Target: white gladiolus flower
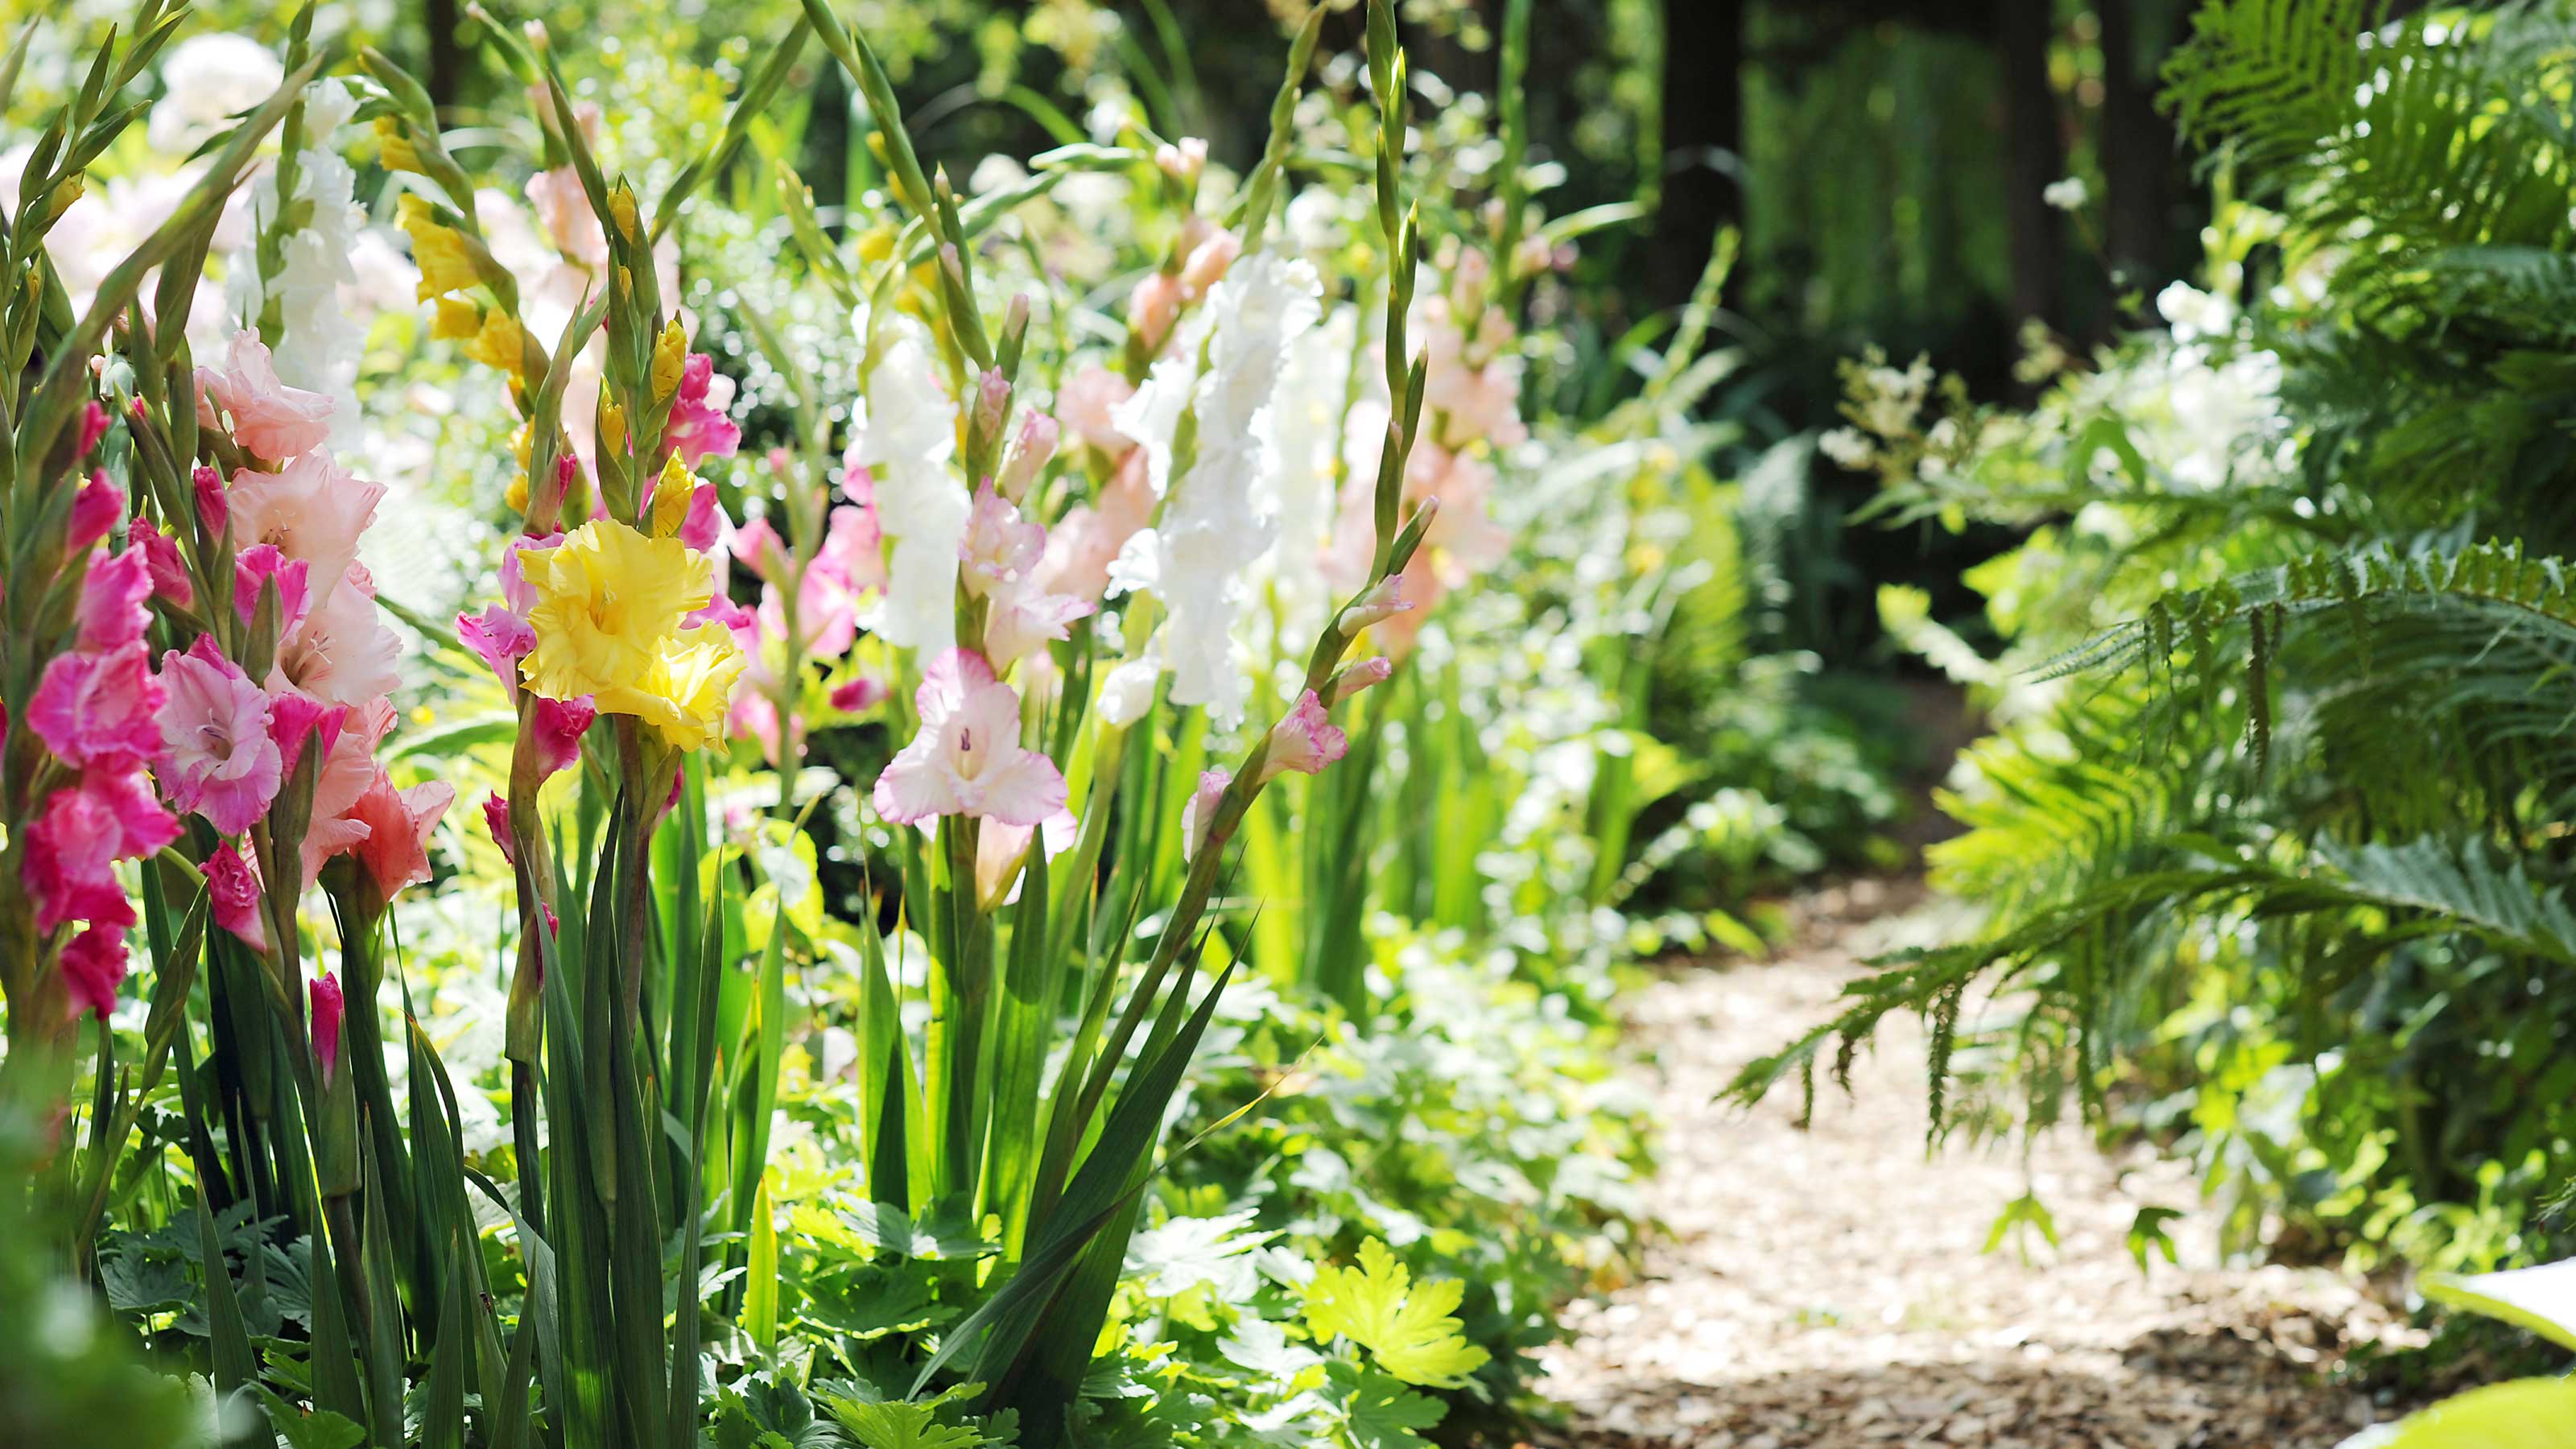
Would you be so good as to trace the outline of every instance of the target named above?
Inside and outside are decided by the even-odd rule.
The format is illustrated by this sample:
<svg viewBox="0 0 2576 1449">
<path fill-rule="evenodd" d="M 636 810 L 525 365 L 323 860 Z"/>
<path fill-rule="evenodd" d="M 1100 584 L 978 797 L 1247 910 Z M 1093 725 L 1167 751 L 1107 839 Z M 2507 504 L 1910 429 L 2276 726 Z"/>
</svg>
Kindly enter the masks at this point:
<svg viewBox="0 0 2576 1449">
<path fill-rule="evenodd" d="M 2080 210 L 2089 201 L 2089 188 L 2083 178 L 2071 176 L 2049 184 L 2043 191 L 2043 201 L 2051 208 L 2069 212 Z"/>
<path fill-rule="evenodd" d="M 284 238 L 282 270 L 271 282 L 260 277 L 256 235 L 270 225 L 281 207 L 274 170 L 261 175 L 250 187 L 253 233 L 227 266 L 227 304 L 236 317 L 257 321 L 265 310 L 273 285 L 282 332 L 274 340 L 274 365 L 282 383 L 334 398 L 331 441 L 337 448 L 355 446 L 361 426 L 354 386 L 364 342 L 364 325 L 345 302 L 343 288 L 354 290 L 360 278 L 353 263 L 366 215 L 354 202 L 354 172 L 335 147 L 335 135 L 357 106 L 344 82 L 324 79 L 306 88 L 304 134 L 310 144 L 297 155 L 295 199 L 310 203 L 306 226 Z"/>
<path fill-rule="evenodd" d="M 210 137 L 229 126 L 234 115 L 266 100 L 285 79 L 281 58 L 261 43 L 237 34 L 214 32 L 190 36 L 172 49 L 161 70 L 166 93 L 153 107 L 146 125 L 147 140 L 155 150 L 169 155 L 186 155 Z"/>
<path fill-rule="evenodd" d="M 956 576 L 972 503 L 947 466 L 955 450 L 956 405 L 939 386 L 926 340 L 918 324 L 898 317 L 885 323 L 890 341 L 869 373 L 864 395 L 853 402 L 849 462 L 872 472 L 880 526 L 893 543 L 884 611 L 876 627 L 894 645 L 936 653 L 953 645 Z"/>
<path fill-rule="evenodd" d="M 1279 606 L 1282 638 L 1308 638 L 1318 631 L 1331 603 L 1320 563 L 1330 543 L 1338 511 L 1335 464 L 1343 439 L 1342 407 L 1348 385 L 1358 311 L 1345 305 L 1291 343 L 1275 400 L 1262 419 L 1266 465 L 1256 485 L 1256 506 L 1276 520 L 1277 544 L 1264 559 L 1263 581 Z"/>
</svg>

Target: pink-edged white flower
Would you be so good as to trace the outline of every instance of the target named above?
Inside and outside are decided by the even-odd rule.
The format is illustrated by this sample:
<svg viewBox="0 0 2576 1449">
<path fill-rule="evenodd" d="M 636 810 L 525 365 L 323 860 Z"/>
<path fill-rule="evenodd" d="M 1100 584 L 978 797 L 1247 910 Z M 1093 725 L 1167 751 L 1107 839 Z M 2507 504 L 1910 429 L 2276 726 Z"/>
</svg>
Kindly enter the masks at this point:
<svg viewBox="0 0 2576 1449">
<path fill-rule="evenodd" d="M 1197 785 L 1183 812 L 1184 858 L 1195 858 L 1215 817 L 1221 798 L 1232 782 L 1232 772 L 1218 767 L 1202 771 Z"/>
<path fill-rule="evenodd" d="M 69 651 L 50 660 L 26 709 L 26 723 L 58 758 L 77 767 L 95 762 L 149 760 L 161 754 L 162 738 L 155 716 L 164 699 L 163 685 L 151 674 L 148 648 L 140 639 L 112 651 Z"/>
<path fill-rule="evenodd" d="M 1025 499 L 1041 470 L 1054 454 L 1059 444 L 1061 431 L 1055 419 L 1044 413 L 1031 412 L 1024 418 L 1017 438 L 1012 446 L 996 481 L 1001 494 L 1015 503 Z"/>
<path fill-rule="evenodd" d="M 215 923 L 264 956 L 271 949 L 263 906 L 264 890 L 254 867 L 230 841 L 225 841 L 208 857 L 204 869 L 211 915 Z"/>
<path fill-rule="evenodd" d="M 1388 679 L 1393 671 L 1393 661 L 1383 655 L 1348 664 L 1335 673 L 1328 682 L 1324 691 L 1324 706 L 1328 709 L 1336 707 L 1349 698 Z"/>
<path fill-rule="evenodd" d="M 339 587 L 330 591 L 318 608 L 311 610 L 279 650 L 278 667 L 299 688 L 328 703 L 348 706 L 386 695 L 399 683 L 400 637 L 382 623 L 372 578 L 363 565 L 352 564 Z"/>
<path fill-rule="evenodd" d="M 1042 525 L 1024 519 L 1018 507 L 988 481 L 976 492 L 966 534 L 960 546 L 961 581 L 970 595 L 983 599 L 1018 582 L 1032 573 L 1043 554 L 1046 532 Z"/>
<path fill-rule="evenodd" d="M 1019 826 L 1035 826 L 1066 806 L 1067 784 L 1053 761 L 1022 746 L 1019 692 L 999 682 L 983 655 L 952 648 L 931 665 L 914 697 L 921 731 L 883 770 L 872 793 L 877 811 L 890 822 L 911 823 L 941 815 L 962 814 Z"/>
<path fill-rule="evenodd" d="M 200 420 L 208 426 L 221 426 L 211 407 L 219 407 L 232 417 L 234 438 L 253 454 L 275 463 L 313 451 L 328 437 L 334 402 L 328 395 L 287 386 L 278 379 L 270 352 L 254 332 L 242 331 L 233 336 L 223 370 L 201 366 L 197 371 Z"/>
<path fill-rule="evenodd" d="M 269 731 L 269 697 L 232 662 L 216 651 L 209 637 L 200 636 L 185 654 L 172 650 L 163 657 L 161 674 L 167 697 L 159 714 L 166 755 L 160 772 L 166 793 L 175 807 L 204 815 L 224 835 L 240 835 L 266 814 L 282 780 L 282 753 Z"/>
<path fill-rule="evenodd" d="M 1016 902 L 1020 893 L 1024 864 L 1033 841 L 1040 842 L 1050 862 L 1072 846 L 1078 833 L 1078 822 L 1069 809 L 1059 809 L 1035 828 L 988 820 L 979 833 L 975 871 L 979 905 L 985 910 Z"/>
<path fill-rule="evenodd" d="M 299 456 L 280 473 L 237 472 L 226 497 L 234 535 L 238 546 L 274 545 L 285 558 L 305 562 L 320 604 L 357 559 L 360 535 L 371 525 L 387 489 L 383 483 L 360 479 L 335 464 L 328 452 L 317 449 Z"/>
<path fill-rule="evenodd" d="M 1403 576 L 1399 574 L 1382 580 L 1342 610 L 1338 622 L 1344 634 L 1355 634 L 1413 608 L 1414 604 L 1404 599 Z"/>
<path fill-rule="evenodd" d="M 1345 755 L 1348 746 L 1345 732 L 1332 724 L 1316 690 L 1303 691 L 1293 707 L 1270 731 L 1260 779 L 1263 783 L 1290 770 L 1314 776 Z"/>
<path fill-rule="evenodd" d="M 1093 613 L 1096 606 L 1091 600 L 1070 595 L 1045 594 L 1032 585 L 1019 585 L 996 595 L 986 623 L 985 644 L 995 667 L 1006 670 L 1023 659 L 1039 653 L 1047 642 L 1067 640 L 1071 623 Z"/>
</svg>

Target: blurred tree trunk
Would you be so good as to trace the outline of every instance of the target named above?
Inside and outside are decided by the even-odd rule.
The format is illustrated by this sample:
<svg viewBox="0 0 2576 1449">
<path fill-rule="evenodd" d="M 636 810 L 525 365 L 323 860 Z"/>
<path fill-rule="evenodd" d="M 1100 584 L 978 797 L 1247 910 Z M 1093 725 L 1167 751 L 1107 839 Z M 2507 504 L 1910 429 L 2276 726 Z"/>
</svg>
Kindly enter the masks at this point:
<svg viewBox="0 0 2576 1449">
<path fill-rule="evenodd" d="M 1718 226 L 1743 220 L 1745 200 L 1742 190 L 1742 76 L 1746 6 L 1743 0 L 1665 0 L 1661 113 L 1665 161 L 1653 249 L 1652 280 L 1657 300 L 1674 304 L 1685 301 L 1703 269 Z M 1543 20 L 1533 49 L 1548 45 Z"/>
<path fill-rule="evenodd" d="M 456 0 L 424 0 L 423 9 L 427 59 L 425 85 L 435 108 L 444 109 L 462 102 L 465 54 L 459 36 L 461 13 Z"/>
<path fill-rule="evenodd" d="M 2171 45 L 2172 7 L 2157 0 L 2097 0 L 2105 65 L 2100 154 L 2106 183 L 2103 237 L 2110 260 L 2123 275 L 2121 285 L 2153 288 L 2170 276 L 2177 262 L 2171 212 L 2177 143 L 2172 126 L 2155 106 L 2156 73 Z"/>
<path fill-rule="evenodd" d="M 2046 204 L 2043 192 L 2063 171 L 2056 104 L 2047 72 L 2053 6 L 2046 0 L 2001 0 L 1996 9 L 1997 43 L 2003 78 L 2005 217 L 2012 275 L 2013 324 L 2033 317 L 2048 318 L 2056 311 L 2064 260 L 2063 238 L 2058 217 Z"/>
</svg>

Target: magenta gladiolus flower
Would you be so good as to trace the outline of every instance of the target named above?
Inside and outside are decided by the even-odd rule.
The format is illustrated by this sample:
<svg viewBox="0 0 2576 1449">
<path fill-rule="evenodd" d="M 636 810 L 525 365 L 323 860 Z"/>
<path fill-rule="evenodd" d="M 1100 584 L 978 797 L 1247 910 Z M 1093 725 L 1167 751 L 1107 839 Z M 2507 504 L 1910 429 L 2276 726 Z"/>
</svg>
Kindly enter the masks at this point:
<svg viewBox="0 0 2576 1449">
<path fill-rule="evenodd" d="M 497 792 L 488 796 L 481 807 L 486 826 L 507 863 L 515 866 L 515 847 L 508 801 Z"/>
<path fill-rule="evenodd" d="M 1269 743 L 1260 778 L 1263 783 L 1289 770 L 1314 775 L 1344 756 L 1348 747 L 1345 732 L 1332 724 L 1315 690 L 1305 690 L 1287 715 L 1269 732 Z"/>
<path fill-rule="evenodd" d="M 254 868 L 230 841 L 220 844 L 204 865 L 211 914 L 216 924 L 265 956 L 270 948 L 262 904 L 264 891 Z"/>
<path fill-rule="evenodd" d="M 98 444 L 108 429 L 110 418 L 105 408 L 95 400 L 84 403 L 75 458 L 85 458 Z"/>
<path fill-rule="evenodd" d="M 834 688 L 829 697 L 832 708 L 843 713 L 859 713 L 874 708 L 890 697 L 890 692 L 883 682 L 869 676 L 848 681 Z"/>
<path fill-rule="evenodd" d="M 694 467 L 707 456 L 731 456 L 739 449 L 741 430 L 726 414 L 734 396 L 734 381 L 714 374 L 712 356 L 694 352 L 686 357 L 682 375 L 671 408 L 666 437 L 687 466 Z"/>
<path fill-rule="evenodd" d="M 73 553 L 83 552 L 109 535 L 125 514 L 125 497 L 122 489 L 101 470 L 96 470 L 75 495 L 67 526 L 66 548 Z"/>
<path fill-rule="evenodd" d="M 964 814 L 1021 826 L 1036 826 L 1067 804 L 1064 778 L 1050 758 L 1021 746 L 1019 692 L 997 681 L 990 665 L 980 654 L 952 648 L 931 665 L 914 697 L 922 730 L 884 769 L 872 792 L 876 808 L 889 822 L 910 823 L 940 815 Z"/>
<path fill-rule="evenodd" d="M 138 639 L 123 647 L 105 651 L 72 651 L 50 661 L 27 708 L 26 723 L 58 758 L 77 767 L 97 761 L 154 759 L 162 752 L 163 735 L 154 718 L 164 701 L 164 686 L 151 675 L 148 648 Z"/>
<path fill-rule="evenodd" d="M 515 697 L 520 673 L 520 661 L 533 651 L 537 638 L 529 621 L 499 604 L 488 605 L 481 615 L 458 614 L 455 625 L 458 638 L 493 670 L 510 694 Z"/>
<path fill-rule="evenodd" d="M 677 535 L 685 547 L 702 553 L 712 551 L 720 540 L 726 519 L 721 507 L 718 491 L 713 483 L 701 483 L 692 494 L 689 506 Z"/>
<path fill-rule="evenodd" d="M 279 636 L 282 640 L 292 635 L 311 605 L 309 565 L 302 559 L 290 559 L 277 545 L 262 543 L 241 549 L 236 556 L 234 601 L 239 619 L 247 625 L 254 618 L 263 585 L 274 579 L 280 599 Z"/>
<path fill-rule="evenodd" d="M 130 770 L 91 771 L 75 786 L 55 791 L 42 814 L 31 826 L 21 877 L 35 903 L 38 930 L 45 933 L 78 919 L 120 930 L 134 922 L 134 911 L 114 873 L 113 862 L 155 852 L 176 838 L 178 825 Z"/>
<path fill-rule="evenodd" d="M 241 835 L 263 816 L 282 783 L 282 752 L 270 733 L 269 697 L 232 662 L 216 651 L 210 639 L 201 635 L 185 655 L 172 650 L 163 657 L 162 675 L 168 697 L 160 712 L 161 732 L 168 749 L 161 776 L 173 805 L 204 815 L 223 835 Z"/>
<path fill-rule="evenodd" d="M 232 338 L 224 370 L 201 366 L 196 372 L 200 420 L 215 426 L 207 404 L 217 405 L 232 416 L 234 438 L 256 456 L 278 463 L 315 449 L 328 436 L 329 419 L 335 405 L 330 396 L 283 385 L 276 374 L 269 349 L 251 331 L 241 331 Z"/>
<path fill-rule="evenodd" d="M 129 544 L 141 550 L 153 593 L 183 608 L 193 605 L 195 598 L 194 584 L 174 538 L 158 529 L 137 524 L 129 533 Z"/>
<path fill-rule="evenodd" d="M 323 1081 L 327 1083 L 334 1080 L 341 1053 L 345 1003 L 342 988 L 335 978 L 327 974 L 317 974 L 308 984 L 313 1046 Z"/>
<path fill-rule="evenodd" d="M 110 557 L 93 557 L 84 579 L 78 610 L 78 650 L 104 652 L 140 641 L 151 617 L 146 602 L 154 589 L 144 552 L 131 548 Z"/>
<path fill-rule="evenodd" d="M 128 956 L 123 927 L 93 924 L 64 945 L 59 959 L 75 1017 L 88 1010 L 104 1018 L 113 1012 L 119 986 L 127 973 Z"/>
<path fill-rule="evenodd" d="M 199 465 L 192 472 L 192 489 L 200 520 L 210 537 L 220 538 L 225 531 L 229 518 L 229 498 L 221 474 L 211 466 Z"/>
<path fill-rule="evenodd" d="M 273 676 L 269 693 L 269 734 L 280 750 L 282 772 L 292 773 L 298 765 L 305 742 L 319 735 L 319 748 L 327 755 L 338 733 L 346 707 L 323 702 L 289 685 L 280 685 Z"/>
<path fill-rule="evenodd" d="M 582 736 L 598 716 L 596 707 L 588 696 L 565 702 L 538 696 L 527 715 L 532 745 L 541 770 L 540 778 L 548 777 L 578 761 Z"/>
</svg>

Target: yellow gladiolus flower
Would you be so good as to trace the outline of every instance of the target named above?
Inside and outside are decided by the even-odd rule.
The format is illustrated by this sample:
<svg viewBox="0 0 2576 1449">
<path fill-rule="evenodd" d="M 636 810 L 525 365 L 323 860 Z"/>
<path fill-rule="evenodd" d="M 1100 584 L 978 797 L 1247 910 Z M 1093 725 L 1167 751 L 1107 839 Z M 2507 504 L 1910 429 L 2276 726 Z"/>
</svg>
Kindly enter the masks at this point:
<svg viewBox="0 0 2576 1449">
<path fill-rule="evenodd" d="M 671 397 L 682 379 L 686 361 L 687 338 L 676 317 L 670 320 L 656 341 L 651 366 L 651 381 L 652 395 L 656 403 Z"/>
<path fill-rule="evenodd" d="M 658 729 L 669 744 L 682 751 L 695 751 L 722 740 L 731 691 L 745 667 L 745 658 L 729 630 L 720 625 L 702 623 L 669 636 L 634 684 L 597 691 L 594 703 L 603 711 L 633 715 Z"/>
<path fill-rule="evenodd" d="M 655 538 L 671 538 L 678 534 L 685 523 L 698 481 L 675 451 L 666 460 L 655 487 L 650 506 L 650 527 Z"/>
<path fill-rule="evenodd" d="M 399 122 L 389 116 L 381 116 L 374 122 L 374 133 L 379 145 L 379 160 L 388 171 L 420 173 L 422 168 L 417 151 L 404 132 Z"/>
<path fill-rule="evenodd" d="M 521 665 L 526 684 L 540 696 L 565 700 L 597 694 L 602 709 L 612 709 L 608 693 L 642 686 L 685 615 L 706 605 L 712 596 L 713 572 L 709 559 L 672 539 L 654 540 L 614 520 L 594 520 L 574 530 L 555 548 L 522 551 L 520 567 L 537 597 L 528 619 L 538 641 Z"/>
<path fill-rule="evenodd" d="M 515 321 L 498 306 L 485 312 L 477 333 L 464 349 L 466 356 L 506 374 L 516 376 L 521 372 L 523 360 L 521 330 Z"/>
<path fill-rule="evenodd" d="M 443 296 L 436 299 L 432 320 L 431 335 L 434 340 L 454 340 L 475 338 L 483 326 L 480 310 L 473 302 L 460 298 Z"/>
<path fill-rule="evenodd" d="M 505 494 L 506 505 L 514 512 L 525 514 L 530 502 L 530 485 L 527 473 L 521 472 L 514 477 Z"/>
<path fill-rule="evenodd" d="M 477 285 L 478 274 L 463 234 L 440 221 L 434 208 L 415 194 L 405 193 L 398 202 L 398 224 L 411 239 L 415 262 L 422 275 L 415 294 L 423 302 Z"/>
<path fill-rule="evenodd" d="M 627 421 L 624 409 L 612 400 L 602 403 L 597 422 L 597 435 L 601 451 L 606 456 L 621 457 L 625 454 L 627 443 Z"/>
</svg>

